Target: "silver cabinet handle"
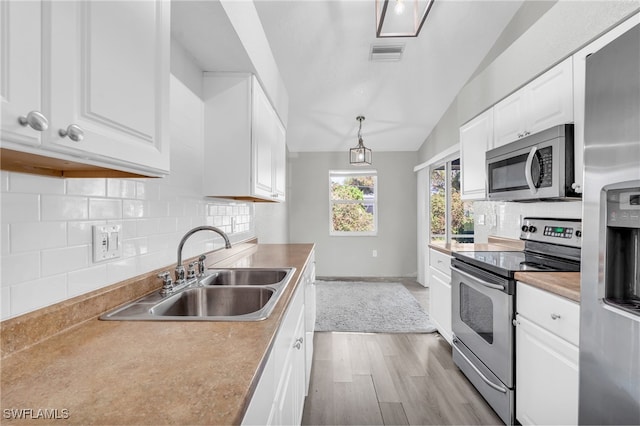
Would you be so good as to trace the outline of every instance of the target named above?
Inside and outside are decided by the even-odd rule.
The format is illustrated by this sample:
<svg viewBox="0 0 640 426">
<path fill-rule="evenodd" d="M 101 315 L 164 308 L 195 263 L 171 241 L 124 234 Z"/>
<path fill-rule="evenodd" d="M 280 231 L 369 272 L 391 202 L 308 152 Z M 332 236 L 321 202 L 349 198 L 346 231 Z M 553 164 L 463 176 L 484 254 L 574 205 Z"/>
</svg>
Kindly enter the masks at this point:
<svg viewBox="0 0 640 426">
<path fill-rule="evenodd" d="M 497 385 L 488 379 L 462 352 L 463 351 L 458 350 L 458 353 L 472 368 L 486 384 L 495 390 L 507 394 L 507 389 L 503 386 Z M 453 340 L 454 344 L 460 342 L 454 335 Z"/>
<path fill-rule="evenodd" d="M 37 131 L 45 131 L 48 127 L 48 121 L 44 115 L 38 111 L 33 110 L 29 112 L 26 116 L 22 116 L 18 117 L 19 124 L 25 127 L 28 126 Z"/>
<path fill-rule="evenodd" d="M 84 136 L 84 132 L 82 128 L 75 124 L 71 124 L 65 129 L 60 129 L 58 133 L 63 138 L 68 136 L 71 140 L 75 142 L 79 142 L 83 140 Z"/>
<path fill-rule="evenodd" d="M 302 343 L 303 343 L 303 339 L 304 338 L 300 337 L 296 339 L 294 344 L 293 346 L 297 349 L 301 349 Z"/>
<path fill-rule="evenodd" d="M 550 315 L 552 320 L 556 320 L 561 318 L 561 315 L 553 313 L 551 313 L 551 315 Z"/>
<path fill-rule="evenodd" d="M 504 291 L 506 289 L 503 285 L 491 283 L 485 281 L 478 278 L 459 269 L 452 266 L 450 267 L 451 271 L 458 273 L 471 279 L 486 287 L 490 288 Z"/>
<path fill-rule="evenodd" d="M 520 138 L 524 137 L 524 133 L 519 133 L 517 134 L 518 138 Z"/>
</svg>

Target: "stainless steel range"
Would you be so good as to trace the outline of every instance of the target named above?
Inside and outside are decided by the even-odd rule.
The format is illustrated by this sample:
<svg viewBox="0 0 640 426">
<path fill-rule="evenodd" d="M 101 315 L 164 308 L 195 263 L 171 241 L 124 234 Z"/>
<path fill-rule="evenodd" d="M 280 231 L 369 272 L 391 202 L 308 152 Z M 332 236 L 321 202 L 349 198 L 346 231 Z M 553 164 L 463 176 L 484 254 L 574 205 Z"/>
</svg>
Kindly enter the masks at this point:
<svg viewBox="0 0 640 426">
<path fill-rule="evenodd" d="M 454 252 L 451 266 L 452 276 L 452 302 L 453 360 L 506 424 L 515 424 L 515 330 L 513 323 L 515 316 L 515 273 L 525 271 L 559 272 L 580 271 L 580 260 L 582 232 L 580 220 L 537 218 L 524 218 L 520 239 L 525 241 L 525 251 L 490 251 Z"/>
</svg>

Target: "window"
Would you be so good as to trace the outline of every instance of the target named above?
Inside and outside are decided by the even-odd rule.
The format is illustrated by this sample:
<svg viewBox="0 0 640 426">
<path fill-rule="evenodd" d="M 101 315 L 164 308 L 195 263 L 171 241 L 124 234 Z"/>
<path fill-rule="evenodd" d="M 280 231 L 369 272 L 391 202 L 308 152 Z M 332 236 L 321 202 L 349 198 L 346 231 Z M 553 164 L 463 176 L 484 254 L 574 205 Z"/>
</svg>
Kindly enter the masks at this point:
<svg viewBox="0 0 640 426">
<path fill-rule="evenodd" d="M 473 207 L 471 202 L 462 200 L 460 192 L 460 160 L 458 158 L 432 166 L 430 173 L 430 233 L 432 242 L 440 241 L 448 243 L 453 242 L 473 242 Z"/>
<path fill-rule="evenodd" d="M 377 234 L 377 175 L 375 171 L 329 171 L 330 228 L 330 235 L 356 235 L 361 236 Z"/>
</svg>

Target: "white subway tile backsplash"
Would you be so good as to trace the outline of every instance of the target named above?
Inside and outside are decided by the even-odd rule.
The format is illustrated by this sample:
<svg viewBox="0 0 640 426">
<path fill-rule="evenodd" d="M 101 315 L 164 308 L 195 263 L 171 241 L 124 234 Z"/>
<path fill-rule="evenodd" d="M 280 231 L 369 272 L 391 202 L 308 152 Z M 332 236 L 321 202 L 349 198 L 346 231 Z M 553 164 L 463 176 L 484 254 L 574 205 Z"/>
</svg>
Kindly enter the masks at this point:
<svg viewBox="0 0 640 426">
<path fill-rule="evenodd" d="M 36 194 L 6 193 L 2 193 L 1 198 L 1 217 L 2 223 L 28 222 L 40 220 L 40 196 Z"/>
<path fill-rule="evenodd" d="M 2 287 L 0 290 L 0 320 L 3 320 L 11 316 L 11 294 L 10 287 Z"/>
<path fill-rule="evenodd" d="M 24 223 L 18 222 L 10 225 L 10 252 L 15 253 L 27 251 L 39 250 L 60 247 L 67 245 L 67 222 L 36 222 Z"/>
<path fill-rule="evenodd" d="M 42 208 L 41 220 L 45 221 L 66 220 L 85 220 L 89 218 L 88 197 L 49 195 L 41 195 L 41 210 Z"/>
<path fill-rule="evenodd" d="M 136 198 L 136 182 L 131 180 L 119 179 L 107 179 L 107 196 L 111 198 L 120 198 L 129 199 Z"/>
<path fill-rule="evenodd" d="M 134 200 L 126 199 L 122 201 L 123 218 L 139 218 L 144 217 L 145 213 L 148 210 L 144 207 L 146 206 L 146 202 L 142 200 Z"/>
<path fill-rule="evenodd" d="M 121 259 L 107 263 L 107 277 L 109 283 L 115 283 L 137 275 L 143 273 L 137 268 L 138 262 L 138 257 L 130 257 L 132 258 Z"/>
<path fill-rule="evenodd" d="M 122 200 L 116 199 L 107 199 L 93 198 L 89 200 L 89 219 L 122 219 Z"/>
<path fill-rule="evenodd" d="M 67 273 L 67 278 L 68 296 L 72 297 L 92 291 L 103 287 L 109 283 L 107 275 L 107 264 L 97 266 Z"/>
<path fill-rule="evenodd" d="M 106 196 L 106 179 L 102 178 L 88 178 L 84 179 L 66 179 L 66 193 L 69 195 L 76 195 L 91 196 L 102 197 Z"/>
<path fill-rule="evenodd" d="M 11 316 L 16 316 L 63 300 L 67 298 L 66 274 L 61 274 L 27 282 L 11 287 Z"/>
<path fill-rule="evenodd" d="M 40 278 L 40 252 L 36 251 L 35 251 L 12 255 L 3 255 L 1 265 L 2 269 L 1 274 L 1 278 L 2 286 L 5 287 L 11 286 L 28 281 L 34 280 Z"/>
<path fill-rule="evenodd" d="M 65 272 L 78 270 L 89 266 L 90 250 L 90 246 L 75 246 L 71 247 L 67 247 L 41 251 L 41 270 L 43 276 L 53 275 Z"/>
<path fill-rule="evenodd" d="M 4 171 L 0 171 L 0 192 L 7 192 L 9 189 L 9 172 L 2 170 Z"/>
<path fill-rule="evenodd" d="M 124 240 L 122 244 L 122 256 L 123 258 L 136 256 L 148 253 L 149 249 L 149 244 L 148 237 L 139 237 L 141 238 L 136 238 Z"/>
<path fill-rule="evenodd" d="M 53 178 L 37 175 L 18 173 L 11 173 L 9 179 L 9 189 L 11 192 L 24 193 L 35 193 L 58 194 L 65 194 L 65 180 L 61 178 Z"/>
<path fill-rule="evenodd" d="M 93 236 L 92 230 L 94 225 L 103 225 L 107 222 L 103 220 L 104 221 L 71 221 L 67 223 L 67 243 L 69 246 L 82 245 L 91 245 Z"/>
<path fill-rule="evenodd" d="M 137 228 L 136 232 L 136 236 L 147 236 L 157 234 L 160 232 L 160 218 L 148 218 L 146 219 L 140 219 L 136 220 L 136 224 Z"/>
</svg>

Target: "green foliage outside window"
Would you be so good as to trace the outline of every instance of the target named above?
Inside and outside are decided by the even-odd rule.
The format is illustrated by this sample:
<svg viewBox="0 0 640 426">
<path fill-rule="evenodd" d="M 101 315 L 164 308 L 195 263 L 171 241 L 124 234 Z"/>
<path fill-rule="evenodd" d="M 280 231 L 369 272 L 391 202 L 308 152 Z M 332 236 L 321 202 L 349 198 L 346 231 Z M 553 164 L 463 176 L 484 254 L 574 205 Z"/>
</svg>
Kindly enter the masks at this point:
<svg viewBox="0 0 640 426">
<path fill-rule="evenodd" d="M 374 176 L 356 176 L 358 177 L 338 178 L 332 177 L 331 186 L 332 212 L 333 231 L 342 232 L 369 232 L 374 231 L 375 226 L 373 210 L 373 202 L 366 199 L 368 195 L 374 195 L 375 187 Z"/>
</svg>

